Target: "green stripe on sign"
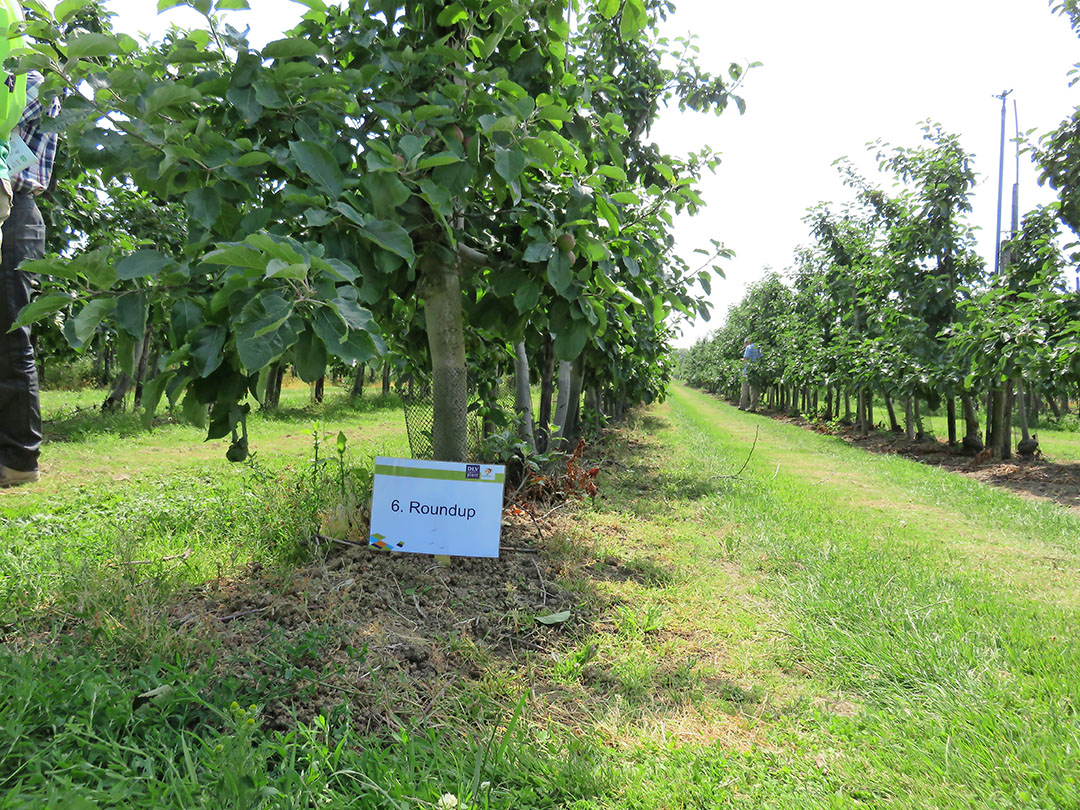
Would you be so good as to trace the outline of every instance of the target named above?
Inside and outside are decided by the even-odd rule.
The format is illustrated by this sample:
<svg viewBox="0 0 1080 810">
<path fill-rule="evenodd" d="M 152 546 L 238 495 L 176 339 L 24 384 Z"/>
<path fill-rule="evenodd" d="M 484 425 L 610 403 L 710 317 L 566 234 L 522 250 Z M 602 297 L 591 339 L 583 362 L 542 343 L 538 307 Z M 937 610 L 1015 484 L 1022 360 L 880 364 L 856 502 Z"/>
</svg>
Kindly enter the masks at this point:
<svg viewBox="0 0 1080 810">
<path fill-rule="evenodd" d="M 464 470 L 449 470 L 427 469 L 390 465 L 375 465 L 375 474 L 399 477 L 459 481 L 473 483 L 497 483 L 501 484 L 505 482 L 505 474 L 497 473 L 493 480 L 467 479 Z"/>
</svg>

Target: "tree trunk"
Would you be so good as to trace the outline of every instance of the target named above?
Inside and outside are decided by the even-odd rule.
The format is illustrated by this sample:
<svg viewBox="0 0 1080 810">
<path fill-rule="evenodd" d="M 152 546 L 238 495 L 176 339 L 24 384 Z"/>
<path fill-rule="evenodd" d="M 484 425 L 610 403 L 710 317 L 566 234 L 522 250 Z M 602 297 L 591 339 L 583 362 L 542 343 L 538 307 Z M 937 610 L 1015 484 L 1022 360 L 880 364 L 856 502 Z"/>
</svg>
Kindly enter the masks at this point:
<svg viewBox="0 0 1080 810">
<path fill-rule="evenodd" d="M 1058 404 L 1053 395 L 1046 397 L 1046 403 L 1053 417 L 1056 419 L 1061 417 L 1061 412 Z"/>
<path fill-rule="evenodd" d="M 314 383 L 313 394 L 314 401 L 321 404 L 324 400 L 325 382 L 326 378 L 324 374 Z"/>
<path fill-rule="evenodd" d="M 365 375 L 367 369 L 365 364 L 359 363 L 356 374 L 354 378 L 352 387 L 350 391 L 350 399 L 362 399 L 363 395 Z"/>
<path fill-rule="evenodd" d="M 962 409 L 965 422 L 965 447 L 969 448 L 973 441 L 979 439 L 979 423 L 974 401 L 973 396 L 963 391 L 960 396 Z"/>
<path fill-rule="evenodd" d="M 905 399 L 905 424 L 906 436 L 909 441 L 914 441 L 916 436 L 916 431 L 914 415 L 913 397 L 909 395 Z"/>
<path fill-rule="evenodd" d="M 137 410 L 141 405 L 144 384 L 148 366 L 151 347 L 152 330 L 152 326 L 148 324 L 142 341 L 139 350 L 135 381 L 135 388 L 133 404 L 133 410 Z"/>
<path fill-rule="evenodd" d="M 845 412 L 844 421 L 850 424 L 852 419 L 850 400 L 850 392 L 845 388 L 844 395 L 844 408 Z"/>
<path fill-rule="evenodd" d="M 874 430 L 873 400 L 872 393 L 872 389 L 868 388 L 865 394 L 865 406 L 867 425 L 867 435 Z"/>
<path fill-rule="evenodd" d="M 545 337 L 543 358 L 540 365 L 541 379 L 537 444 L 539 452 L 546 452 L 550 443 L 549 428 L 551 422 L 552 408 L 552 398 L 554 390 L 554 356 L 553 341 L 550 336 Z"/>
<path fill-rule="evenodd" d="M 110 347 L 106 347 L 103 353 L 102 374 L 100 379 L 103 386 L 108 384 L 112 378 L 113 352 Z"/>
<path fill-rule="evenodd" d="M 951 396 L 947 398 L 947 413 L 948 435 L 949 446 L 954 448 L 957 444 L 957 429 L 956 408 L 955 397 Z"/>
<path fill-rule="evenodd" d="M 117 376 L 113 382 L 113 386 L 109 394 L 103 402 L 102 407 L 102 412 L 112 412 L 122 409 L 125 396 L 132 384 L 132 378 L 125 372 L 121 371 Z"/>
<path fill-rule="evenodd" d="M 921 407 L 918 398 L 914 398 L 914 416 L 917 430 L 916 434 L 916 438 L 918 441 L 922 441 L 926 438 L 921 413 Z"/>
<path fill-rule="evenodd" d="M 1000 441 L 1000 447 L 1001 457 L 1003 460 L 1012 458 L 1011 428 L 1011 418 L 1013 402 L 1013 384 L 1010 379 L 1006 384 L 1001 397 L 1003 401 Z"/>
<path fill-rule="evenodd" d="M 420 260 L 421 294 L 423 298 L 429 348 L 432 364 L 433 421 L 432 442 L 434 461 L 465 462 L 467 453 L 467 375 L 463 328 L 460 276 L 458 266 L 445 264 L 434 251 L 429 251 Z"/>
<path fill-rule="evenodd" d="M 1017 379 L 1016 384 L 1017 394 L 1016 400 L 1022 435 L 1022 440 L 1030 440 L 1029 426 L 1028 421 L 1028 408 L 1026 398 L 1026 393 L 1021 380 Z"/>
<path fill-rule="evenodd" d="M 565 361 L 559 362 L 557 402 L 554 421 L 556 430 L 556 436 L 563 436 L 567 417 L 571 384 L 572 363 Z"/>
<path fill-rule="evenodd" d="M 559 432 L 559 438 L 562 449 L 569 449 L 580 432 L 580 404 L 584 378 L 585 365 L 583 357 L 579 356 L 571 365 L 568 398 L 565 421 Z"/>
<path fill-rule="evenodd" d="M 883 390 L 883 396 L 889 418 L 890 426 L 890 432 L 897 433 L 903 432 L 903 428 L 900 425 L 897 419 L 893 402 L 888 393 Z"/>
<path fill-rule="evenodd" d="M 268 373 L 266 390 L 262 402 L 261 409 L 266 410 L 276 410 L 279 406 L 282 386 L 285 369 L 283 363 L 276 363 L 270 369 Z"/>
<path fill-rule="evenodd" d="M 383 363 L 382 376 L 382 384 L 381 389 L 383 397 L 384 396 L 390 395 L 391 369 L 389 361 Z"/>
<path fill-rule="evenodd" d="M 987 440 L 986 445 L 996 455 L 1000 455 L 1002 443 L 1002 435 L 1005 431 L 1004 426 L 1005 398 L 1004 389 L 996 388 L 991 392 L 990 399 L 991 409 L 988 413 Z"/>
</svg>

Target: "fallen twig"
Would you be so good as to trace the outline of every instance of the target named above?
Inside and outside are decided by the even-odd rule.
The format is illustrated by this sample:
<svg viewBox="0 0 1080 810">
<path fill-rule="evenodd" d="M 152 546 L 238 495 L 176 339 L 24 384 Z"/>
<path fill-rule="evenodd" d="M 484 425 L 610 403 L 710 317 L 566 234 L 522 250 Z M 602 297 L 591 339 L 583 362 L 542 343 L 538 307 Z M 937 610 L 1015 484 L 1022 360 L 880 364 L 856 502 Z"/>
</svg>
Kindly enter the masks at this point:
<svg viewBox="0 0 1080 810">
<path fill-rule="evenodd" d="M 541 542 L 545 542 L 545 538 L 541 528 L 536 518 L 531 509 L 525 509 L 521 511 L 523 511 L 529 516 L 533 523 L 538 533 Z"/>
<path fill-rule="evenodd" d="M 534 564 L 540 584 L 543 599 L 542 600 L 542 605 L 546 607 L 547 594 L 546 585 L 538 563 L 535 559 Z"/>
<path fill-rule="evenodd" d="M 120 561 L 117 564 L 125 566 L 136 566 L 149 565 L 160 562 L 166 562 L 176 560 L 187 560 L 193 553 L 192 548 L 187 548 L 182 553 L 163 557 L 157 560 Z"/>
<path fill-rule="evenodd" d="M 515 553 L 536 554 L 540 553 L 540 549 L 536 549 L 510 546 L 501 546 L 500 549 L 502 551 Z"/>
<path fill-rule="evenodd" d="M 565 501 L 548 510 L 541 518 L 545 518 L 552 514 L 559 509 L 563 508 L 568 505 L 571 501 Z"/>
<path fill-rule="evenodd" d="M 267 606 L 262 608 L 247 610 L 228 615 L 219 619 L 223 623 L 227 623 L 246 616 L 260 614 L 270 610 L 272 606 Z"/>
<path fill-rule="evenodd" d="M 368 544 L 331 537 L 317 533 L 312 536 L 312 540 L 328 543 L 333 543 L 355 548 L 368 548 Z"/>
</svg>

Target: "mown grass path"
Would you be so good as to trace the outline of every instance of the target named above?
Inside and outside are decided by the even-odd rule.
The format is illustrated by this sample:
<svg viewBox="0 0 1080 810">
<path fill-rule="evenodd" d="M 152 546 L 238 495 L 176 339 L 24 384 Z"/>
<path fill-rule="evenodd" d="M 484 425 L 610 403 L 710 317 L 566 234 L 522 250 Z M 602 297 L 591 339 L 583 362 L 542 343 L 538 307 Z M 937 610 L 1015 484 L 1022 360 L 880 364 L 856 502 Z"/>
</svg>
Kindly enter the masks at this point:
<svg viewBox="0 0 1080 810">
<path fill-rule="evenodd" d="M 229 466 L 210 445 L 189 453 L 196 429 L 172 425 L 148 434 L 91 418 L 63 444 L 50 445 L 51 482 L 0 497 L 0 619 L 14 648 L 0 648 L 0 809 L 49 807 L 195 808 L 432 807 L 447 792 L 483 810 L 704 810 L 710 808 L 1080 808 L 1080 515 L 902 458 L 869 454 L 838 439 L 736 410 L 704 395 L 675 386 L 668 401 L 637 415 L 601 445 L 600 499 L 570 510 L 546 538 L 548 561 L 578 598 L 565 625 L 539 630 L 530 610 L 515 614 L 523 638 L 543 641 L 496 654 L 462 634 L 432 641 L 463 662 L 432 688 L 431 708 L 418 717 L 386 700 L 402 733 L 366 737 L 348 728 L 354 707 L 346 694 L 327 720 L 278 736 L 238 709 L 261 700 L 234 679 L 215 677 L 187 630 L 164 624 L 162 607 L 179 591 L 257 559 L 289 569 L 334 476 L 312 481 L 308 424 L 319 417 L 331 437 L 345 429 L 351 453 L 405 452 L 398 411 L 306 410 L 256 424 L 262 472 Z M 131 696 L 164 684 L 173 690 L 161 705 L 138 705 Z M 164 556 L 189 547 L 191 558 L 164 563 Z M 152 566 L 119 563 L 161 557 Z"/>
<path fill-rule="evenodd" d="M 598 660 L 610 662 L 620 700 L 598 709 L 597 726 L 626 746 L 636 774 L 605 807 L 812 807 L 1080 807 L 1080 648 L 1078 644 L 1080 519 L 1051 505 L 1032 503 L 957 475 L 898 458 L 871 455 L 835 439 L 738 411 L 707 396 L 678 387 L 631 435 L 632 448 L 596 512 L 579 515 L 580 537 L 602 537 L 601 547 L 668 572 L 657 584 L 617 583 L 610 588 L 626 605 L 616 610 L 613 633 L 597 634 Z M 755 439 L 757 445 L 744 473 L 734 478 Z"/>
</svg>

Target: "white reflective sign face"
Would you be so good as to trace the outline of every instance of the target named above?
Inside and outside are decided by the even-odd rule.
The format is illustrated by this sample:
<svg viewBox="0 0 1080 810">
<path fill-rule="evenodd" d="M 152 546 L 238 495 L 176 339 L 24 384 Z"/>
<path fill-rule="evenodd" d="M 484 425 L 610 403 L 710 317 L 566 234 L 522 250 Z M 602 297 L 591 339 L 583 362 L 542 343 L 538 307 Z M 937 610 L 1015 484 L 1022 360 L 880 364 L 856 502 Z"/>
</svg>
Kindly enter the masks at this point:
<svg viewBox="0 0 1080 810">
<path fill-rule="evenodd" d="M 404 552 L 455 556 L 498 557 L 505 472 L 503 465 L 466 464 L 376 457 L 375 467 L 370 544 L 378 548 Z"/>
</svg>

